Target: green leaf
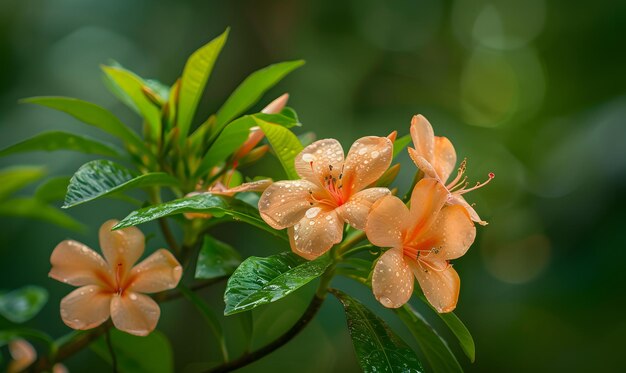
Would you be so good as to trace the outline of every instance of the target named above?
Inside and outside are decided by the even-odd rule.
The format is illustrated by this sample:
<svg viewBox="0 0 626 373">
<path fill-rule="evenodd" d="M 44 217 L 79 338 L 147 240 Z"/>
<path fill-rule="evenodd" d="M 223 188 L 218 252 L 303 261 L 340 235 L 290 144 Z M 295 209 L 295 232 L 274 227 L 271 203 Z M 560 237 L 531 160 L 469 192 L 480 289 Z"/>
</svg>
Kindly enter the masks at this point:
<svg viewBox="0 0 626 373">
<path fill-rule="evenodd" d="M 64 200 L 71 177 L 67 176 L 61 176 L 57 177 L 54 177 L 47 180 L 38 186 L 35 192 L 35 197 L 39 200 L 46 202 L 60 201 Z"/>
<path fill-rule="evenodd" d="M 170 343 L 165 335 L 158 331 L 154 331 L 145 337 L 140 337 L 128 334 L 112 328 L 110 332 L 111 341 L 117 360 L 119 372 L 149 373 L 165 373 L 174 372 L 174 363 L 172 349 Z M 91 345 L 92 350 L 103 359 L 111 365 L 111 356 L 105 340 L 105 336 L 103 336 Z"/>
<path fill-rule="evenodd" d="M 408 145 L 412 140 L 410 135 L 406 135 L 404 136 L 396 139 L 396 140 L 393 144 L 393 158 L 396 158 Z"/>
<path fill-rule="evenodd" d="M 113 162 L 105 160 L 95 160 L 82 165 L 72 177 L 68 187 L 63 208 L 67 208 L 108 195 L 121 192 L 130 189 L 161 185 L 178 185 L 178 180 L 168 174 L 161 172 L 150 173 L 137 176 L 132 172 L 126 168 Z"/>
<path fill-rule="evenodd" d="M 23 323 L 35 317 L 48 300 L 48 292 L 44 288 L 37 286 L 26 286 L 1 295 L 0 296 L 0 314 L 12 322 L 17 323 Z"/>
<path fill-rule="evenodd" d="M 285 232 L 276 230 L 270 227 L 264 222 L 255 208 L 240 200 L 232 198 L 203 193 L 192 197 L 178 199 L 156 205 L 151 206 L 132 212 L 115 226 L 114 229 L 118 229 L 137 225 L 168 216 L 185 213 L 210 213 L 214 215 L 213 219 L 220 219 L 224 216 L 228 216 L 230 220 L 242 221 L 264 230 L 281 239 L 287 240 Z"/>
<path fill-rule="evenodd" d="M 445 342 L 418 312 L 412 308 L 408 303 L 402 307 L 394 310 L 409 329 L 414 336 L 433 372 L 461 372 L 463 371 L 456 358 Z"/>
<path fill-rule="evenodd" d="M 47 151 L 68 150 L 81 152 L 89 154 L 95 154 L 112 157 L 120 157 L 120 152 L 111 146 L 90 138 L 76 135 L 71 133 L 60 131 L 51 131 L 42 133 L 13 145 L 0 151 L 0 156 L 6 156 L 11 154 L 35 151 Z"/>
<path fill-rule="evenodd" d="M 161 131 L 161 119 L 160 109 L 151 102 L 142 91 L 145 84 L 142 79 L 131 72 L 122 68 L 103 66 L 103 71 L 117 84 L 119 88 L 125 92 L 148 124 L 150 129 L 150 137 L 155 140 L 159 139 Z"/>
<path fill-rule="evenodd" d="M 303 149 L 303 148 L 296 135 L 288 129 L 282 126 L 264 121 L 260 119 L 255 118 L 256 123 L 260 126 L 284 169 L 288 178 L 291 179 L 300 179 L 296 171 L 294 162 L 295 158 Z"/>
<path fill-rule="evenodd" d="M 249 75 L 235 90 L 222 106 L 217 113 L 216 130 L 218 132 L 229 122 L 243 113 L 258 101 L 266 91 L 270 89 L 292 71 L 304 64 L 304 60 L 298 60 L 279 63 L 268 66 Z"/>
<path fill-rule="evenodd" d="M 228 282 L 224 296 L 226 306 L 224 314 L 229 315 L 253 309 L 260 305 L 276 301 L 284 297 L 323 274 L 331 262 L 330 258 L 327 254 L 311 261 L 306 260 L 291 252 L 287 252 L 263 258 L 253 256 L 246 259 L 231 276 Z"/>
<path fill-rule="evenodd" d="M 280 113 L 276 114 L 270 114 L 260 113 L 254 114 L 254 117 L 271 123 L 280 125 L 286 128 L 299 127 L 302 125 L 298 120 L 297 116 L 293 110 L 289 108 L 284 108 Z"/>
<path fill-rule="evenodd" d="M 241 262 L 241 256 L 229 245 L 213 238 L 205 234 L 204 242 L 199 254 L 196 266 L 195 279 L 210 279 L 232 274 Z"/>
<path fill-rule="evenodd" d="M 338 298 L 345 310 L 348 327 L 359 362 L 364 372 L 423 372 L 423 368 L 414 351 L 388 327 L 386 323 L 361 303 L 342 292 L 332 288 L 330 292 Z"/>
<path fill-rule="evenodd" d="M 99 106 L 92 103 L 72 98 L 62 97 L 33 97 L 21 101 L 21 102 L 37 104 L 64 112 L 87 124 L 94 126 L 124 141 L 132 154 L 142 154 L 147 156 L 154 162 L 154 157 L 145 145 L 142 139 L 134 132 L 126 126 L 116 117 L 109 111 Z"/>
<path fill-rule="evenodd" d="M 154 79 L 144 79 L 131 71 L 125 68 L 118 62 L 114 60 L 111 60 L 108 65 L 119 70 L 124 70 L 133 75 L 142 82 L 143 85 L 151 89 L 159 98 L 163 102 L 167 101 L 169 97 L 170 87 Z M 116 82 L 112 77 L 107 74 L 103 74 L 105 84 L 110 91 L 114 95 L 122 102 L 132 110 L 141 115 L 141 112 L 129 96 Z"/>
<path fill-rule="evenodd" d="M 183 71 L 179 95 L 178 112 L 178 125 L 180 132 L 180 138 L 181 142 L 186 140 L 199 101 L 201 97 L 216 60 L 228 36 L 229 29 L 219 36 L 193 53 L 187 61 Z"/>
<path fill-rule="evenodd" d="M 0 215 L 5 216 L 10 216 L 31 218 L 49 222 L 64 228 L 79 232 L 83 232 L 86 228 L 84 225 L 62 211 L 55 208 L 36 198 L 16 198 L 0 202 Z"/>
<path fill-rule="evenodd" d="M 15 167 L 11 167 L 0 170 L 0 202 L 15 192 L 21 189 L 27 185 L 39 179 L 45 175 L 45 170 L 43 167 L 27 166 L 19 166 Z"/>
</svg>

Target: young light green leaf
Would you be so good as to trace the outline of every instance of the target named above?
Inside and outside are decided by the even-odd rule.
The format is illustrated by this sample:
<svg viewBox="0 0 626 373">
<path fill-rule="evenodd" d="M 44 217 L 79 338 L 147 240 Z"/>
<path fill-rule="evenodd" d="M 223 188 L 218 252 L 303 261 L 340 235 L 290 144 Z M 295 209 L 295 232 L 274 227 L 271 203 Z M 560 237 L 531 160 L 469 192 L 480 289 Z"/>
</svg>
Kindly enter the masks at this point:
<svg viewBox="0 0 626 373">
<path fill-rule="evenodd" d="M 258 101 L 264 93 L 276 84 L 292 71 L 304 64 L 304 60 L 298 60 L 279 63 L 268 66 L 251 74 L 240 84 L 217 112 L 216 129 L 217 133 L 229 122 L 243 113 Z"/>
<path fill-rule="evenodd" d="M 279 114 L 273 114 L 257 113 L 253 116 L 264 121 L 271 123 L 280 125 L 286 128 L 298 127 L 302 125 L 299 121 L 297 116 L 294 110 L 290 108 L 284 108 Z"/>
<path fill-rule="evenodd" d="M 0 202 L 15 192 L 21 189 L 27 185 L 39 179 L 45 175 L 45 171 L 43 167 L 27 166 L 19 166 L 15 167 L 11 167 L 0 170 Z"/>
<path fill-rule="evenodd" d="M 183 71 L 179 95 L 178 112 L 178 125 L 180 132 L 180 142 L 185 141 L 195 114 L 198 103 L 201 97 L 216 60 L 227 38 L 229 29 L 219 36 L 193 53 L 187 61 Z"/>
<path fill-rule="evenodd" d="M 64 228 L 79 232 L 84 232 L 86 227 L 82 224 L 62 211 L 45 203 L 36 198 L 14 198 L 0 202 L 0 216 L 24 217 L 41 220 L 57 225 Z"/>
<path fill-rule="evenodd" d="M 412 308 L 408 303 L 402 307 L 394 310 L 407 327 L 414 336 L 422 352 L 429 364 L 432 371 L 439 372 L 463 372 L 463 371 L 456 358 L 445 342 L 418 312 Z"/>
<path fill-rule="evenodd" d="M 103 71 L 117 84 L 120 89 L 124 91 L 137 108 L 149 126 L 150 130 L 150 135 L 153 140 L 159 139 L 161 131 L 161 120 L 160 109 L 151 102 L 142 91 L 145 84 L 139 77 L 127 70 L 113 67 L 103 66 Z"/>
<path fill-rule="evenodd" d="M 195 279 L 211 279 L 232 274 L 241 262 L 241 255 L 229 245 L 213 238 L 205 234 L 203 245 L 199 254 L 196 266 Z"/>
<path fill-rule="evenodd" d="M 331 261 L 329 255 L 324 255 L 312 261 L 308 261 L 291 252 L 287 252 L 264 258 L 250 256 L 237 268 L 228 281 L 224 297 L 226 305 L 224 314 L 229 315 L 253 309 L 263 304 L 273 302 L 286 296 L 323 274 L 326 268 L 330 265 Z"/>
<path fill-rule="evenodd" d="M 166 102 L 169 97 L 170 87 L 154 79 L 144 79 L 131 71 L 125 68 L 118 62 L 112 59 L 107 65 L 120 70 L 124 70 L 131 74 L 141 81 L 143 86 L 147 87 L 154 92 L 158 96 L 160 101 Z M 131 98 L 116 82 L 109 74 L 103 74 L 105 84 L 112 94 L 118 98 L 118 99 L 132 110 L 141 115 L 140 111 Z"/>
<path fill-rule="evenodd" d="M 64 200 L 71 177 L 67 176 L 60 176 L 51 178 L 39 185 L 35 191 L 35 197 L 39 200 L 46 202 L 60 201 Z"/>
<path fill-rule="evenodd" d="M 116 329 L 111 329 L 110 334 L 112 346 L 116 356 L 118 368 L 120 372 L 152 373 L 167 373 L 174 372 L 174 365 L 172 349 L 169 341 L 165 335 L 156 330 L 144 337 L 134 336 L 120 331 Z M 105 340 L 104 335 L 91 345 L 92 350 L 99 356 L 108 363 L 112 362 L 110 353 Z"/>
<path fill-rule="evenodd" d="M 404 136 L 396 139 L 393 144 L 393 158 L 395 159 L 408 145 L 412 140 L 410 135 L 406 135 Z"/>
<path fill-rule="evenodd" d="M 285 127 L 262 120 L 255 117 L 255 121 L 263 131 L 270 144 L 283 167 L 289 179 L 300 179 L 296 171 L 294 162 L 295 158 L 303 149 L 303 148 L 296 135 Z"/>
<path fill-rule="evenodd" d="M 35 317 L 48 300 L 48 292 L 44 288 L 37 286 L 25 286 L 23 287 L 1 295 L 0 296 L 0 314 L 13 323 L 23 323 Z"/>
<path fill-rule="evenodd" d="M 11 154 L 35 151 L 45 151 L 70 150 L 90 154 L 94 154 L 112 157 L 120 157 L 120 152 L 110 145 L 107 145 L 97 140 L 61 131 L 51 131 L 42 133 L 13 145 L 0 151 L 0 156 L 6 156 Z"/>
<path fill-rule="evenodd" d="M 386 323 L 362 304 L 339 290 L 331 289 L 330 292 L 338 298 L 345 310 L 348 327 L 359 362 L 364 372 L 423 372 L 423 368 L 414 351 L 388 327 Z"/>
<path fill-rule="evenodd" d="M 87 163 L 80 167 L 72 177 L 68 187 L 63 208 L 67 208 L 108 195 L 131 189 L 152 186 L 165 185 L 169 185 L 173 186 L 179 184 L 177 179 L 163 172 L 157 172 L 145 174 L 138 176 L 126 168 L 113 162 L 105 160 L 96 160 Z"/>
</svg>

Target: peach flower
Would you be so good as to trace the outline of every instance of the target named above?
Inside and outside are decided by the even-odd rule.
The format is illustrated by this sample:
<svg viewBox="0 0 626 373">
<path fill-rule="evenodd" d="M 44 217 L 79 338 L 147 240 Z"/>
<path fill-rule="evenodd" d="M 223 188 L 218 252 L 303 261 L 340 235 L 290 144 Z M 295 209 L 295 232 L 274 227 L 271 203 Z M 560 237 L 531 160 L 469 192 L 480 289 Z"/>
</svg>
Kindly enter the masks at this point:
<svg viewBox="0 0 626 373">
<path fill-rule="evenodd" d="M 363 230 L 371 205 L 377 200 L 391 193 L 387 188 L 366 188 L 383 174 L 391 164 L 393 146 L 390 138 L 371 136 L 356 140 L 344 161 L 344 152 L 339 142 L 334 139 L 325 139 L 317 141 L 306 147 L 295 159 L 295 168 L 302 180 L 289 180 L 276 182 L 266 189 L 259 201 L 259 211 L 266 223 L 276 229 L 289 228 L 288 233 L 292 250 L 304 258 L 313 259 L 328 251 L 332 246 L 342 240 L 344 222 Z"/>
<path fill-rule="evenodd" d="M 448 204 L 462 205 L 467 211 L 473 221 L 485 226 L 487 222 L 483 221 L 471 205 L 464 199 L 463 194 L 470 192 L 487 184 L 494 178 L 494 174 L 490 172 L 488 180 L 482 183 L 477 183 L 474 187 L 468 188 L 467 177 L 463 177 L 466 167 L 466 160 L 463 161 L 457 171 L 457 175 L 451 182 L 446 185 L 446 182 L 450 176 L 456 165 L 457 157 L 454 147 L 448 138 L 444 137 L 434 136 L 434 132 L 432 126 L 424 116 L 420 115 L 416 115 L 412 119 L 410 130 L 412 139 L 415 149 L 411 148 L 408 149 L 410 156 L 416 165 L 424 172 L 427 177 L 434 178 L 440 181 L 448 190 L 451 194 Z"/>
<path fill-rule="evenodd" d="M 458 258 L 465 254 L 475 238 L 475 227 L 466 210 L 461 205 L 445 205 L 450 195 L 445 187 L 435 179 L 422 179 L 412 191 L 410 211 L 401 200 L 393 196 L 384 197 L 373 205 L 365 229 L 368 238 L 374 245 L 391 248 L 380 257 L 375 266 L 372 277 L 372 286 L 375 297 L 384 307 L 397 308 L 406 303 L 412 295 L 414 283 L 413 276 L 417 279 L 427 299 L 436 310 L 441 313 L 452 311 L 456 306 L 459 294 L 460 284 L 459 276 L 449 263 L 449 260 Z"/>
<path fill-rule="evenodd" d="M 7 373 L 15 373 L 25 371 L 30 365 L 34 363 L 37 357 L 37 352 L 31 344 L 23 339 L 19 338 L 11 341 L 8 346 L 10 356 L 12 360 L 7 364 Z M 52 373 L 67 373 L 68 371 L 66 367 L 61 363 L 53 364 Z"/>
<path fill-rule="evenodd" d="M 154 330 L 160 315 L 160 308 L 154 300 L 142 293 L 155 293 L 176 287 L 182 275 L 182 267 L 173 255 L 165 249 L 158 250 L 138 264 L 134 265 L 144 252 L 145 242 L 144 236 L 138 228 L 132 227 L 111 231 L 112 227 L 119 222 L 115 220 L 109 220 L 102 225 L 99 232 L 99 239 L 104 258 L 84 244 L 71 240 L 66 240 L 57 245 L 51 256 L 52 268 L 48 276 L 59 281 L 80 287 L 61 300 L 60 314 L 65 324 L 74 329 L 85 330 L 99 326 L 111 317 L 115 327 L 130 334 L 141 336 L 147 335 Z"/>
</svg>

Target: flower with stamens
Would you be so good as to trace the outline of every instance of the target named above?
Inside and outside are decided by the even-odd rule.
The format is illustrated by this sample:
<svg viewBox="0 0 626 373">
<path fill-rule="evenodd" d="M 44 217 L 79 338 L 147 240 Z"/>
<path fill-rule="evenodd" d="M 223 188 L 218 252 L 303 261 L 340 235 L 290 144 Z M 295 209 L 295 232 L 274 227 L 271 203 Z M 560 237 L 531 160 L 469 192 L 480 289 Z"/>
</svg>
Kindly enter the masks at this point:
<svg viewBox="0 0 626 373">
<path fill-rule="evenodd" d="M 384 307 L 397 308 L 406 303 L 412 295 L 415 277 L 418 281 L 428 301 L 439 313 L 450 312 L 456 307 L 460 288 L 460 278 L 448 261 L 463 256 L 475 239 L 476 229 L 465 208 L 459 205 L 446 205 L 449 195 L 445 187 L 437 180 L 429 178 L 418 182 L 411 195 L 410 209 L 396 196 L 387 196 L 373 204 L 365 229 L 368 238 L 374 245 L 390 248 L 378 259 L 372 274 L 372 286 L 375 297 Z"/>
<path fill-rule="evenodd" d="M 130 334 L 141 336 L 147 335 L 154 330 L 160 315 L 160 309 L 156 302 L 144 293 L 153 293 L 171 289 L 177 286 L 182 274 L 182 267 L 173 255 L 165 249 L 160 249 L 136 265 L 134 265 L 144 252 L 145 238 L 139 229 L 132 227 L 110 231 L 119 221 L 109 220 L 102 225 L 99 232 L 100 246 L 105 258 L 83 244 L 72 240 L 66 240 L 57 245 L 50 258 L 52 266 L 49 276 L 59 281 L 80 287 L 62 299 L 60 309 L 61 316 L 65 324 L 73 329 L 84 330 L 99 326 L 111 317 L 115 327 Z"/>
<path fill-rule="evenodd" d="M 351 147 L 345 160 L 343 148 L 336 139 L 325 139 L 317 141 L 306 147 L 295 159 L 295 168 L 301 179 L 276 182 L 266 189 L 260 198 L 258 206 L 261 216 L 267 224 L 276 229 L 288 228 L 288 233 L 292 250 L 304 258 L 313 259 L 323 254 L 342 239 L 344 222 L 358 229 L 363 229 L 371 206 L 374 202 L 391 193 L 387 188 L 366 188 L 383 174 L 391 164 L 393 146 L 391 140 L 385 137 L 368 136 L 357 140 Z"/>
<path fill-rule="evenodd" d="M 408 148 L 410 157 L 419 168 L 428 177 L 436 179 L 446 186 L 451 195 L 447 203 L 464 206 L 473 221 L 485 226 L 487 223 L 481 219 L 473 207 L 464 199 L 463 195 L 486 185 L 496 176 L 492 173 L 488 173 L 488 179 L 482 183 L 476 183 L 475 186 L 468 188 L 467 177 L 463 176 L 466 169 L 466 160 L 462 161 L 455 178 L 447 184 L 446 183 L 455 167 L 457 159 L 455 150 L 449 139 L 445 137 L 434 136 L 434 132 L 432 126 L 424 116 L 420 115 L 416 115 L 412 119 L 410 130 L 413 143 L 415 148 Z"/>
</svg>

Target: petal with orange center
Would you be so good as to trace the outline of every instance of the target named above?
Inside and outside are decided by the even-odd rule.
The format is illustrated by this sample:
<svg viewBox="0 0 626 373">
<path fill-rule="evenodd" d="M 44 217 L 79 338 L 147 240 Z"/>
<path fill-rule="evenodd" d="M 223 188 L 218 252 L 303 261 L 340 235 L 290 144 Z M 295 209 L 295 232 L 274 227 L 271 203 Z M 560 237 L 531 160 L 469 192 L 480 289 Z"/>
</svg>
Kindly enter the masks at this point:
<svg viewBox="0 0 626 373">
<path fill-rule="evenodd" d="M 427 162 L 432 163 L 434 159 L 434 151 L 435 147 L 434 142 L 434 132 L 432 126 L 424 116 L 420 115 L 415 115 L 412 119 L 410 129 L 411 138 L 417 154 L 425 159 Z"/>
<path fill-rule="evenodd" d="M 321 193 L 321 188 L 311 182 L 304 180 L 287 180 L 274 183 L 264 191 L 259 200 L 258 205 L 260 214 L 264 221 L 274 229 L 283 229 L 294 225 L 303 217 L 305 213 L 311 206 L 311 193 L 316 194 Z"/>
<path fill-rule="evenodd" d="M 53 251 L 50 260 L 52 267 L 49 273 L 50 278 L 76 286 L 93 285 L 112 286 L 113 284 L 108 266 L 102 257 L 96 252 L 85 245 L 79 242 L 71 240 L 65 240 L 58 244 Z"/>
<path fill-rule="evenodd" d="M 411 199 L 411 204 L 409 224 L 410 226 L 408 235 L 405 239 L 405 243 L 413 243 L 422 239 L 422 237 L 428 230 L 437 217 L 441 209 L 445 204 L 449 197 L 448 191 L 441 183 L 434 179 L 422 179 L 417 183 L 412 192 Z"/>
<path fill-rule="evenodd" d="M 108 220 L 100 227 L 99 234 L 100 245 L 105 258 L 112 269 L 117 270 L 122 270 L 122 274 L 128 272 L 139 258 L 140 258 L 144 251 L 145 245 L 145 238 L 142 232 L 137 227 L 130 227 L 112 231 L 111 228 L 117 224 L 118 220 Z"/>
<path fill-rule="evenodd" d="M 388 308 L 398 308 L 405 304 L 410 298 L 413 291 L 414 281 L 413 274 L 410 267 L 405 261 L 402 249 L 390 249 L 383 254 L 377 261 L 372 274 L 372 287 L 375 298 L 384 306 Z"/>
<path fill-rule="evenodd" d="M 459 205 L 465 208 L 471 219 L 473 221 L 483 226 L 489 225 L 486 221 L 482 220 L 473 207 L 465 200 L 463 196 L 452 193 L 452 196 L 449 203 L 453 205 Z"/>
<path fill-rule="evenodd" d="M 30 343 L 23 339 L 19 338 L 11 341 L 8 345 L 9 352 L 12 359 L 7 366 L 7 373 L 15 373 L 24 371 L 28 367 L 36 360 L 37 354 L 34 348 Z"/>
<path fill-rule="evenodd" d="M 429 303 L 440 313 L 446 313 L 454 310 L 458 300 L 460 288 L 460 279 L 456 271 L 449 265 L 445 263 L 417 263 L 413 262 L 411 265 L 412 270 L 420 285 Z"/>
<path fill-rule="evenodd" d="M 171 289 L 177 286 L 182 275 L 182 267 L 172 253 L 164 249 L 160 249 L 152 254 L 132 268 L 130 275 L 130 283 L 126 289 L 133 292 L 150 293 L 158 292 Z"/>
<path fill-rule="evenodd" d="M 373 244 L 380 247 L 390 247 L 401 248 L 403 244 L 403 240 L 406 229 L 406 225 L 409 219 L 409 210 L 403 202 L 398 198 L 394 196 L 385 196 L 372 205 L 371 211 L 367 218 L 365 230 L 368 240 Z"/>
<path fill-rule="evenodd" d="M 439 177 L 436 170 L 433 165 L 420 155 L 418 153 L 415 149 L 409 147 L 408 152 L 410 157 L 413 161 L 420 171 L 424 172 L 425 176 L 439 180 Z"/>
<path fill-rule="evenodd" d="M 449 139 L 445 137 L 435 137 L 434 146 L 434 158 L 433 165 L 441 181 L 445 183 L 448 179 L 450 175 L 455 168 L 457 159 L 456 152 L 453 145 Z"/>
<path fill-rule="evenodd" d="M 348 196 L 359 191 L 379 179 L 385 171 L 389 168 L 393 154 L 393 143 L 387 137 L 367 136 L 359 139 L 352 145 L 344 163 L 342 183 L 345 192 Z"/>
<path fill-rule="evenodd" d="M 76 289 L 62 299 L 60 306 L 60 311 L 61 317 L 65 324 L 71 328 L 78 330 L 87 330 L 99 326 L 109 318 L 110 314 L 111 292 L 107 291 L 96 285 L 88 285 Z"/>
<path fill-rule="evenodd" d="M 435 222 L 429 231 L 423 235 L 425 241 L 416 245 L 422 248 L 432 247 L 431 252 L 427 254 L 428 260 L 443 261 L 459 258 L 465 254 L 475 239 L 476 233 L 476 229 L 465 209 L 461 206 L 457 205 L 453 205 L 442 208 Z"/>
<path fill-rule="evenodd" d="M 335 244 L 341 241 L 343 234 L 343 222 L 338 216 L 335 210 L 323 210 L 319 207 L 313 207 L 306 211 L 306 214 L 299 222 L 289 229 L 288 233 L 292 250 L 297 254 L 307 259 L 312 260 L 323 254 L 327 251 Z"/>
<path fill-rule="evenodd" d="M 151 297 L 138 293 L 129 291 L 121 295 L 115 295 L 112 299 L 110 309 L 112 321 L 116 328 L 133 335 L 142 336 L 146 336 L 155 329 L 160 316 L 160 309 L 157 303 Z"/>
<path fill-rule="evenodd" d="M 336 139 L 323 139 L 314 142 L 303 149 L 295 158 L 295 168 L 299 176 L 304 179 L 320 185 L 324 185 L 324 177 L 330 174 L 333 177 L 338 178 L 344 161 L 344 153 L 341 145 Z"/>
<path fill-rule="evenodd" d="M 374 202 L 390 194 L 389 189 L 377 187 L 365 189 L 355 194 L 344 204 L 339 207 L 336 210 L 340 218 L 355 228 L 361 230 L 365 229 L 367 217 Z"/>
</svg>

